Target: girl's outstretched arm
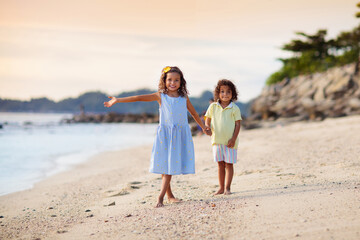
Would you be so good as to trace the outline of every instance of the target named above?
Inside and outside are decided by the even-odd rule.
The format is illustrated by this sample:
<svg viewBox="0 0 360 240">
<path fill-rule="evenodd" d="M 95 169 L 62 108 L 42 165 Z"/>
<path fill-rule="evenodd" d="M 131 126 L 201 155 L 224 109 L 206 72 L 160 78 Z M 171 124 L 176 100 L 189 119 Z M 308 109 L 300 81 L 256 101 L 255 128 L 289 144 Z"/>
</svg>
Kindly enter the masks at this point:
<svg viewBox="0 0 360 240">
<path fill-rule="evenodd" d="M 157 101 L 159 104 L 160 106 L 161 102 L 161 97 L 159 92 L 155 92 L 157 93 L 143 95 L 139 95 L 127 97 L 119 98 L 109 96 L 109 97 L 111 100 L 107 102 L 104 102 L 104 106 L 106 107 L 110 107 L 117 103 L 137 102 L 139 101 L 148 102 L 153 101 Z"/>
<path fill-rule="evenodd" d="M 187 100 L 187 108 L 190 113 L 194 119 L 202 129 L 205 134 L 209 135 L 209 131 L 211 132 L 210 128 L 209 127 L 205 127 L 204 123 L 202 121 L 197 113 L 195 109 L 191 103 L 188 97 L 189 96 L 186 96 Z"/>
</svg>

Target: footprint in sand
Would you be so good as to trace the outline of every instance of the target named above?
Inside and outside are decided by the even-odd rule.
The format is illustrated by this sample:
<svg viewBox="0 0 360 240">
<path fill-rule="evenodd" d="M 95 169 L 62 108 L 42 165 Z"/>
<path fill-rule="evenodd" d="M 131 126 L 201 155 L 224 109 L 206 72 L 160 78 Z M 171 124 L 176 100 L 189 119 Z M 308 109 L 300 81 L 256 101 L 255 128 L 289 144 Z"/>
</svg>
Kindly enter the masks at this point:
<svg viewBox="0 0 360 240">
<path fill-rule="evenodd" d="M 137 186 L 143 182 L 136 181 L 132 181 L 134 182 L 130 182 L 127 187 L 123 188 L 120 192 L 118 192 L 111 190 L 106 192 L 109 193 L 108 197 L 114 197 L 126 195 L 130 194 L 130 191 L 134 189 L 140 189 L 141 187 L 142 186 Z"/>
<path fill-rule="evenodd" d="M 104 207 L 113 206 L 117 205 L 116 204 L 114 200 L 113 202 L 112 202 L 108 204 L 104 205 Z"/>
<path fill-rule="evenodd" d="M 130 184 L 137 185 L 143 183 L 138 181 L 132 181 L 134 182 L 130 182 Z"/>
<path fill-rule="evenodd" d="M 140 189 L 140 186 L 136 186 L 138 185 L 142 183 L 143 182 L 136 181 L 132 181 L 134 182 L 130 182 L 130 186 L 128 186 L 132 189 Z"/>
<path fill-rule="evenodd" d="M 129 183 L 129 188 L 132 189 L 140 189 L 141 187 L 142 186 L 137 186 L 143 183 L 139 181 L 134 181 Z"/>
<path fill-rule="evenodd" d="M 243 171 L 237 174 L 239 176 L 245 175 L 249 175 L 255 173 L 255 171 L 251 170 L 247 171 L 249 170 L 244 170 L 246 171 Z"/>
<path fill-rule="evenodd" d="M 292 173 L 282 173 L 280 174 L 275 175 L 277 176 L 293 176 L 296 174 Z"/>
<path fill-rule="evenodd" d="M 123 188 L 120 192 L 114 193 L 113 192 L 115 191 L 110 191 L 106 192 L 111 194 L 107 196 L 110 197 L 114 197 L 121 196 L 125 195 L 130 194 L 129 192 L 124 189 Z"/>
</svg>

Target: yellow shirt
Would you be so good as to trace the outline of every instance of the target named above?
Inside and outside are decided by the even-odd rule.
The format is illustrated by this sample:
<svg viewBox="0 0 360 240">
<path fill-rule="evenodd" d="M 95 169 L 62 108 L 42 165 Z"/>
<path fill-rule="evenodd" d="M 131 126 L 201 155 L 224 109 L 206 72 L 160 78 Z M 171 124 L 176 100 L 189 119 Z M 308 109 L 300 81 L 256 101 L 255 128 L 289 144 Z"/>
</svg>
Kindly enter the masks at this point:
<svg viewBox="0 0 360 240">
<path fill-rule="evenodd" d="M 209 107 L 205 115 L 206 118 L 211 118 L 211 127 L 212 133 L 211 140 L 212 144 L 222 144 L 227 145 L 229 140 L 232 138 L 235 128 L 235 121 L 242 120 L 241 115 L 240 109 L 232 102 L 225 108 L 223 109 L 219 102 L 213 102 Z M 234 148 L 238 148 L 238 137 L 235 143 Z"/>
</svg>

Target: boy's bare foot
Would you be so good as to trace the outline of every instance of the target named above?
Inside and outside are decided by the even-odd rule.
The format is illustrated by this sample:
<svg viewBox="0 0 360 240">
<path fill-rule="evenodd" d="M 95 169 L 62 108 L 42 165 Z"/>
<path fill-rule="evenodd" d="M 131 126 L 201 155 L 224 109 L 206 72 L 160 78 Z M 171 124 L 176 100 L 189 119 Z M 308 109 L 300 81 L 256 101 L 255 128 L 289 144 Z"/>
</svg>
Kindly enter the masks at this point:
<svg viewBox="0 0 360 240">
<path fill-rule="evenodd" d="M 230 190 L 226 190 L 224 193 L 224 195 L 231 195 L 232 194 Z"/>
<path fill-rule="evenodd" d="M 224 190 L 223 189 L 219 189 L 214 195 L 219 195 L 224 193 Z"/>
<path fill-rule="evenodd" d="M 180 199 L 178 199 L 174 197 L 175 198 L 168 198 L 168 201 L 171 203 L 179 203 L 183 201 Z"/>
</svg>

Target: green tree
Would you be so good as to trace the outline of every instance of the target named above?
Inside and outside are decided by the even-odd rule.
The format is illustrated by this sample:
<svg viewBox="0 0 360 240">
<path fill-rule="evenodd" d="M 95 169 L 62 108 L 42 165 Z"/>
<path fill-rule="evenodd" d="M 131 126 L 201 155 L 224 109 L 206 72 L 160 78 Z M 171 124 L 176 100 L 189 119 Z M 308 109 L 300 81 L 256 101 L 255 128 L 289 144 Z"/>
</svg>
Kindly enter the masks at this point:
<svg viewBox="0 0 360 240">
<path fill-rule="evenodd" d="M 336 51 L 340 53 L 337 57 L 336 55 L 337 61 L 337 65 L 342 65 L 350 63 L 356 62 L 359 60 L 360 44 L 360 25 L 359 25 L 351 31 L 345 32 L 341 32 L 336 39 Z"/>
<path fill-rule="evenodd" d="M 289 44 L 285 44 L 282 49 L 284 50 L 291 51 L 295 53 L 299 53 L 310 52 L 313 56 L 314 58 L 325 59 L 329 54 L 328 52 L 329 48 L 333 46 L 334 42 L 333 40 L 328 41 L 325 39 L 327 32 L 327 30 L 323 29 L 317 31 L 317 33 L 313 35 L 309 35 L 302 32 L 297 32 L 296 34 L 300 36 L 306 37 L 306 41 L 298 40 L 300 39 L 292 40 Z"/>
<path fill-rule="evenodd" d="M 359 48 L 357 49 L 358 51 L 357 53 L 358 57 L 357 62 L 355 70 L 355 74 L 357 74 L 359 72 L 360 62 L 360 57 Z M 360 18 L 360 12 L 357 12 L 355 16 L 358 18 Z M 360 2 L 358 2 L 357 5 L 358 8 L 360 8 Z"/>
<path fill-rule="evenodd" d="M 350 31 L 342 32 L 334 39 L 326 40 L 327 30 L 322 29 L 313 35 L 306 34 L 302 32 L 296 32 L 297 35 L 304 39 L 296 39 L 286 44 L 282 48 L 282 50 L 293 52 L 292 57 L 285 59 L 277 59 L 283 62 L 282 68 L 278 71 L 270 75 L 266 82 L 269 85 L 279 82 L 286 78 L 291 78 L 303 74 L 310 74 L 316 72 L 321 72 L 335 66 L 340 66 L 351 63 L 356 63 L 355 73 L 359 73 L 360 63 L 360 25 Z M 360 18 L 360 11 L 355 14 L 357 18 Z M 360 1 L 356 6 L 360 9 Z"/>
<path fill-rule="evenodd" d="M 292 52 L 292 57 L 287 59 L 277 59 L 283 62 L 283 67 L 279 71 L 272 74 L 267 80 L 267 84 L 272 84 L 281 81 L 285 78 L 291 78 L 297 76 L 301 74 L 307 74 L 312 73 L 318 71 L 323 71 L 330 67 L 335 66 L 334 56 L 330 54 L 331 50 L 336 46 L 336 42 L 333 40 L 326 40 L 327 29 L 322 29 L 313 35 L 310 35 L 303 32 L 296 32 L 297 35 L 304 39 L 297 39 L 293 40 L 289 43 L 284 45 L 281 50 L 283 50 Z"/>
<path fill-rule="evenodd" d="M 358 18 L 360 18 L 360 12 L 358 12 L 354 15 Z M 357 2 L 357 7 L 360 8 L 360 1 L 358 4 Z"/>
</svg>

